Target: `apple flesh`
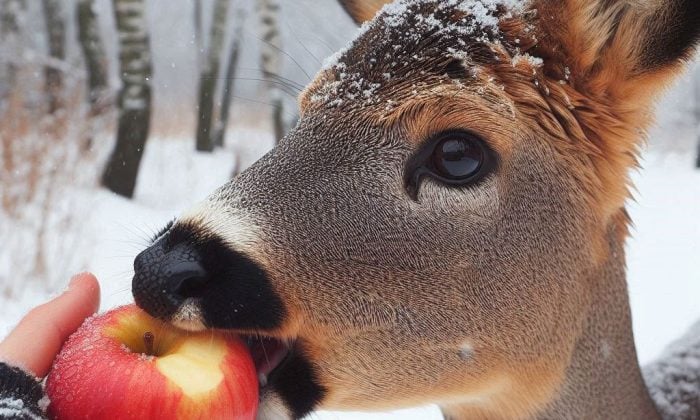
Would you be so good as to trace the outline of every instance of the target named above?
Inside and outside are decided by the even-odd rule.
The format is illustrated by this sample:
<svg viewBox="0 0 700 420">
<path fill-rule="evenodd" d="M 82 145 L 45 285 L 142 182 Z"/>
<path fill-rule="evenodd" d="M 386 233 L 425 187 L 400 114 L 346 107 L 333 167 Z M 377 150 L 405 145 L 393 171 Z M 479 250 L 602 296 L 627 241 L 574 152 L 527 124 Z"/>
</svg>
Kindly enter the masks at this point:
<svg viewBox="0 0 700 420">
<path fill-rule="evenodd" d="M 180 330 L 151 317 L 134 305 L 128 305 L 89 319 L 65 343 L 47 378 L 46 389 L 50 401 L 49 414 L 54 419 L 208 419 L 234 419 L 247 420 L 255 418 L 258 404 L 258 383 L 256 369 L 246 345 L 236 336 L 210 331 L 195 333 Z"/>
</svg>

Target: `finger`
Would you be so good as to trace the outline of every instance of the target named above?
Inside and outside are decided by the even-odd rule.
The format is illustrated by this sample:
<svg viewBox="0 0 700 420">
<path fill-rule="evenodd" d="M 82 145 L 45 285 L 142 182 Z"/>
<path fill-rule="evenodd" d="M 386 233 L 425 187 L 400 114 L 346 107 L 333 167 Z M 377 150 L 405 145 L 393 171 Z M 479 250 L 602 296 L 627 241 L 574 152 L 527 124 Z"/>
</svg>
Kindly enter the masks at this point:
<svg viewBox="0 0 700 420">
<path fill-rule="evenodd" d="M 63 343 L 83 322 L 87 317 L 95 313 L 99 306 L 100 294 L 98 282 L 94 276 L 86 273 L 76 276 L 72 279 L 66 292 L 47 303 L 37 307 L 30 311 L 4 341 L 0 345 L 0 359 L 11 364 L 21 367 L 38 377 L 42 377 L 46 375 Z"/>
</svg>

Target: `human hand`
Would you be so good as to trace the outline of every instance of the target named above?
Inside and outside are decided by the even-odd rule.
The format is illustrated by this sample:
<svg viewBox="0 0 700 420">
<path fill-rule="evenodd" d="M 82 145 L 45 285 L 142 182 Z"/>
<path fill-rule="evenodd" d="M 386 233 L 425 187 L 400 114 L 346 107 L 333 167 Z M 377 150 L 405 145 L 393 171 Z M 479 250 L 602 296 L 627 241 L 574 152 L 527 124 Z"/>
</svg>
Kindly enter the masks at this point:
<svg viewBox="0 0 700 420">
<path fill-rule="evenodd" d="M 37 377 L 44 377 L 48 372 L 64 341 L 82 324 L 85 319 L 96 312 L 99 308 L 100 292 L 99 285 L 94 275 L 85 272 L 72 278 L 66 291 L 62 294 L 49 302 L 39 306 L 30 311 L 4 341 L 0 342 L 0 361 L 22 368 Z"/>
</svg>

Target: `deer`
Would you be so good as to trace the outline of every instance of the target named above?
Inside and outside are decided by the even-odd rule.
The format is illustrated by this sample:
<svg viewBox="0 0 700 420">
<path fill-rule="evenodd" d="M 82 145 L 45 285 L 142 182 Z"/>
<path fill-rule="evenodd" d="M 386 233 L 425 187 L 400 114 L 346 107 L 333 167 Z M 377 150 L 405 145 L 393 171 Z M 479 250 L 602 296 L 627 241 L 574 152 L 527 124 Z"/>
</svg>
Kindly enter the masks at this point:
<svg viewBox="0 0 700 420">
<path fill-rule="evenodd" d="M 264 157 L 167 225 L 135 260 L 132 290 L 136 304 L 152 315 L 187 330 L 221 329 L 245 336 L 257 367 L 260 385 L 260 419 L 300 418 L 317 409 L 377 411 L 436 404 L 447 419 L 656 419 L 670 416 L 652 398 L 636 358 L 625 272 L 625 242 L 632 223 L 624 207 L 631 188 L 629 176 L 652 121 L 654 102 L 691 59 L 700 39 L 700 2 L 693 0 L 339 0 L 354 20 L 362 25 L 356 39 L 329 60 L 298 98 L 300 117 L 297 125 Z M 699 407 L 697 394 L 685 405 Z"/>
</svg>

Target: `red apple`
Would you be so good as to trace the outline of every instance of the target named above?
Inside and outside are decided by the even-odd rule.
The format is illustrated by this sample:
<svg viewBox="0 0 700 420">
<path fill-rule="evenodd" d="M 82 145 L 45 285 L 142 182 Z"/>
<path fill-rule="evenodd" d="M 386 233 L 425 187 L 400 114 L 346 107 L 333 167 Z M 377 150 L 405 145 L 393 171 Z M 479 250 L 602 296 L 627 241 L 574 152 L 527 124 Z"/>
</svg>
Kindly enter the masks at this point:
<svg viewBox="0 0 700 420">
<path fill-rule="evenodd" d="M 151 317 L 134 305 L 121 307 L 89 319 L 68 339 L 57 358 L 47 379 L 46 390 L 50 399 L 49 416 L 58 419 L 230 419 L 255 419 L 258 400 L 258 383 L 255 367 L 246 345 L 235 336 L 209 331 L 198 333 L 183 331 Z"/>
</svg>

